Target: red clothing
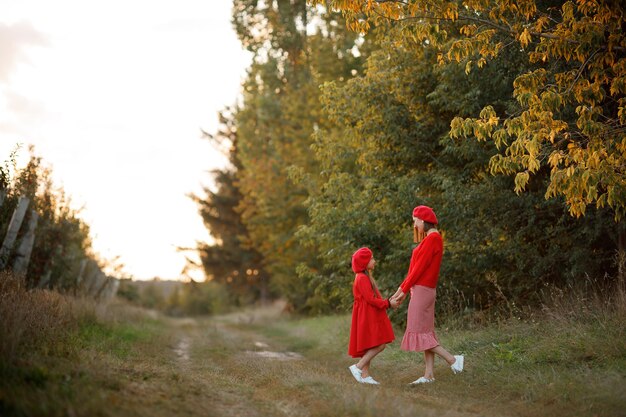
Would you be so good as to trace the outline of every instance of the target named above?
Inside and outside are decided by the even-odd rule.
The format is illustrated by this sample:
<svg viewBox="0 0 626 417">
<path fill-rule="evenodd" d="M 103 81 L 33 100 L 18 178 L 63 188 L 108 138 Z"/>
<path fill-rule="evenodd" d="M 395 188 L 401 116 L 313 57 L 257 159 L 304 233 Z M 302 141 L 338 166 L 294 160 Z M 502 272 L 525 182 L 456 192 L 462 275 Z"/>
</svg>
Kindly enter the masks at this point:
<svg viewBox="0 0 626 417">
<path fill-rule="evenodd" d="M 415 285 L 420 285 L 436 289 L 443 252 L 443 241 L 441 236 L 438 232 L 434 232 L 427 235 L 417 247 L 413 251 L 407 276 L 400 286 L 403 292 L 406 293 Z"/>
<path fill-rule="evenodd" d="M 353 286 L 353 290 L 354 300 L 348 353 L 353 357 L 362 357 L 367 350 L 380 345 L 392 342 L 395 338 L 390 321 L 386 313 L 386 309 L 390 307 L 389 301 L 382 298 L 379 292 L 372 287 L 369 277 L 363 273 L 358 273 L 355 278 Z"/>
</svg>

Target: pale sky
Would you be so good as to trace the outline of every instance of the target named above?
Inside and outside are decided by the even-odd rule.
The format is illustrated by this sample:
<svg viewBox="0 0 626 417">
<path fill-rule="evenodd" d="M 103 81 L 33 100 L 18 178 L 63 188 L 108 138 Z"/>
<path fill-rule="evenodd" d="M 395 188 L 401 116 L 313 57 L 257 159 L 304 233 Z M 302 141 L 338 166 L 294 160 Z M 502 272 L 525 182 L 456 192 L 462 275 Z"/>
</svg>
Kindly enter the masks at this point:
<svg viewBox="0 0 626 417">
<path fill-rule="evenodd" d="M 106 260 L 119 255 L 126 272 L 138 279 L 178 279 L 185 264 L 184 255 L 174 250 L 178 246 L 189 247 L 210 238 L 197 211 L 197 207 L 186 195 L 212 183 L 208 171 L 225 166 L 225 158 L 201 137 L 201 130 L 216 132 L 218 111 L 236 102 L 250 57 L 241 47 L 230 24 L 231 1 L 225 0 L 111 0 L 104 2 L 72 0 L 0 0 L 0 162 L 6 160 L 16 143 L 22 143 L 21 160 L 27 160 L 29 143 L 35 145 L 35 153 L 52 169 L 55 182 L 71 197 L 75 207 L 84 206 L 81 216 L 91 227 L 95 250 Z M 190 274 L 197 279 L 203 276 L 197 272 Z"/>
</svg>

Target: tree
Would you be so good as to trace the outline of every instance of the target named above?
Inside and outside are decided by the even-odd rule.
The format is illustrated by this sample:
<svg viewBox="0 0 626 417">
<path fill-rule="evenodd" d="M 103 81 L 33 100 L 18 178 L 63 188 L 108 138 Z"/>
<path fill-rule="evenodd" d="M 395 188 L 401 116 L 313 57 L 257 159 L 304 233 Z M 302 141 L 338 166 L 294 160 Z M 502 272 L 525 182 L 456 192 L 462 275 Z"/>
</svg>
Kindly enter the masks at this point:
<svg viewBox="0 0 626 417">
<path fill-rule="evenodd" d="M 309 302 L 321 306 L 330 301 L 347 307 L 351 301 L 350 276 L 345 273 L 350 255 L 359 245 L 371 246 L 379 263 L 375 272 L 380 288 L 387 292 L 395 289 L 406 273 L 411 247 L 411 209 L 419 203 L 436 207 L 446 244 L 439 289 L 443 302 L 437 308 L 460 307 L 487 308 L 497 303 L 500 294 L 519 304 L 535 303 L 542 285 L 564 284 L 585 274 L 601 277 L 613 270 L 612 260 L 615 242 L 610 239 L 611 217 L 607 210 L 592 210 L 585 219 L 576 220 L 569 215 L 561 199 L 544 199 L 549 173 L 543 171 L 533 178 L 526 193 L 515 198 L 512 178 L 490 175 L 489 160 L 498 150 L 493 142 L 455 141 L 449 137 L 450 121 L 457 116 L 466 117 L 489 103 L 504 111 L 517 108 L 512 96 L 512 80 L 527 65 L 523 55 L 514 49 L 504 51 L 485 66 L 482 71 L 466 73 L 463 64 L 438 65 L 438 50 L 430 45 L 398 44 L 398 27 L 376 33 L 380 48 L 369 57 L 365 74 L 344 84 L 329 82 L 323 88 L 322 104 L 331 124 L 316 133 L 315 151 L 322 173 L 314 185 L 309 202 L 310 222 L 298 232 L 301 238 L 315 243 L 320 249 L 321 268 L 310 272 L 318 287 Z"/>
<path fill-rule="evenodd" d="M 531 177 L 547 166 L 551 172 L 546 198 L 564 196 L 572 216 L 582 216 L 591 203 L 599 208 L 609 205 L 616 220 L 620 220 L 626 208 L 626 180 L 625 176 L 626 142 L 626 46 L 624 9 L 617 0 L 582 0 L 562 2 L 544 2 L 529 0 L 514 2 L 471 0 L 449 2 L 445 1 L 363 0 L 330 1 L 312 0 L 312 4 L 325 3 L 343 12 L 351 29 L 365 32 L 373 25 L 400 26 L 398 42 L 419 44 L 425 42 L 439 48 L 439 62 L 462 61 L 469 72 L 474 64 L 480 68 L 508 48 L 517 47 L 524 51 L 531 66 L 513 81 L 514 95 L 520 105 L 520 110 L 512 114 L 497 112 L 493 106 L 485 106 L 478 117 L 455 118 L 450 126 L 453 137 L 464 136 L 493 141 L 501 152 L 490 159 L 490 172 L 515 176 L 515 191 L 519 193 L 526 189 Z M 462 37 L 450 41 L 449 35 L 458 32 Z M 510 40 L 503 40 L 501 35 L 506 35 Z"/>
<path fill-rule="evenodd" d="M 224 286 L 237 304 L 247 304 L 260 299 L 265 302 L 268 297 L 268 277 L 263 267 L 261 255 L 255 248 L 246 246 L 248 239 L 248 232 L 237 209 L 242 200 L 242 195 L 236 183 L 236 171 L 241 168 L 237 150 L 238 142 L 232 113 L 227 109 L 220 113 L 221 128 L 216 135 L 205 133 L 205 137 L 215 142 L 228 152 L 231 166 L 224 169 L 213 171 L 216 190 L 204 187 L 204 197 L 192 196 L 199 207 L 199 212 L 208 231 L 215 240 L 215 244 L 201 243 L 197 247 L 207 281 L 214 281 Z"/>
<path fill-rule="evenodd" d="M 2 185 L 7 192 L 6 200 L 0 209 L 0 231 L 5 232 L 12 213 L 20 196 L 30 198 L 30 208 L 35 210 L 38 216 L 37 228 L 35 230 L 35 239 L 26 276 L 27 284 L 31 287 L 45 285 L 63 290 L 76 289 L 81 261 L 85 259 L 97 260 L 97 255 L 93 252 L 89 226 L 79 218 L 79 212 L 72 208 L 70 200 L 62 189 L 55 187 L 51 179 L 52 172 L 43 165 L 41 158 L 35 155 L 33 147 L 30 148 L 31 156 L 26 166 L 20 169 L 13 167 L 12 176 L 6 165 L 0 174 Z M 48 282 L 42 282 L 43 276 L 47 276 Z M 11 256 L 7 265 L 14 264 Z M 33 215 L 29 209 L 27 216 Z M 15 153 L 10 157 L 14 161 Z M 23 234 L 24 228 L 19 232 Z"/>
<path fill-rule="evenodd" d="M 234 117 L 238 140 L 237 150 L 241 165 L 236 174 L 237 184 L 243 197 L 238 209 L 249 232 L 249 247 L 254 247 L 263 255 L 264 265 L 271 278 L 272 287 L 283 296 L 298 310 L 309 311 L 308 300 L 316 285 L 307 276 L 295 272 L 317 263 L 317 249 L 313 247 L 304 248 L 297 236 L 297 230 L 308 222 L 306 202 L 309 197 L 309 189 L 301 180 L 309 174 L 318 172 L 319 164 L 311 155 L 312 133 L 328 124 L 321 111 L 319 84 L 332 79 L 348 79 L 358 73 L 363 58 L 354 52 L 358 35 L 348 32 L 338 16 L 326 13 L 322 8 L 307 7 L 305 1 L 283 1 L 259 2 L 248 0 L 237 0 L 233 9 L 235 25 L 243 44 L 256 54 L 244 85 L 242 104 L 236 109 Z"/>
</svg>

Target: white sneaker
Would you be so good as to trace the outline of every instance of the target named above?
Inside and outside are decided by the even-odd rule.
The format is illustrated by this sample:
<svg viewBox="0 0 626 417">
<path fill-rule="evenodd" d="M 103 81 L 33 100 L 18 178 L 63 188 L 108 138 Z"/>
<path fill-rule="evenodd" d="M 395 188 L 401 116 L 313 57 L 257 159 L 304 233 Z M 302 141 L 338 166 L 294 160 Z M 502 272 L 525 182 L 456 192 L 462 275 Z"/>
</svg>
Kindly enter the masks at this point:
<svg viewBox="0 0 626 417">
<path fill-rule="evenodd" d="M 462 355 L 454 355 L 455 359 L 456 359 L 455 363 L 451 365 L 451 368 L 454 374 L 457 374 L 462 372 L 464 367 L 464 356 Z"/>
<path fill-rule="evenodd" d="M 362 372 L 355 364 L 353 365 L 352 365 L 348 368 L 351 372 L 353 376 L 359 383 L 363 383 L 364 381 L 361 375 L 361 371 Z"/>
<path fill-rule="evenodd" d="M 410 383 L 410 385 L 415 385 L 420 384 L 431 383 L 435 381 L 435 380 L 436 379 L 432 378 L 421 377 L 416 380 Z"/>
<path fill-rule="evenodd" d="M 362 379 L 362 382 L 367 384 L 380 385 L 379 383 L 370 376 L 367 377 Z"/>
</svg>

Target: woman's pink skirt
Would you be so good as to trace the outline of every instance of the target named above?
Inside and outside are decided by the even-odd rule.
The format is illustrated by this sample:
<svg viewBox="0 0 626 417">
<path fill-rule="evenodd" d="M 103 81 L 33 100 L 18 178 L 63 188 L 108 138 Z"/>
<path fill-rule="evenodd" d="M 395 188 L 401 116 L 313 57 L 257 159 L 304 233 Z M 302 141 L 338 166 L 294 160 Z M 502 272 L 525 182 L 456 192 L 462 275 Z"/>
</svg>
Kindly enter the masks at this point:
<svg viewBox="0 0 626 417">
<path fill-rule="evenodd" d="M 434 312 L 436 293 L 436 289 L 419 285 L 416 285 L 411 288 L 411 297 L 408 308 L 407 323 L 407 328 L 400 346 L 402 350 L 419 352 L 434 348 L 440 344 L 434 331 Z"/>
</svg>

